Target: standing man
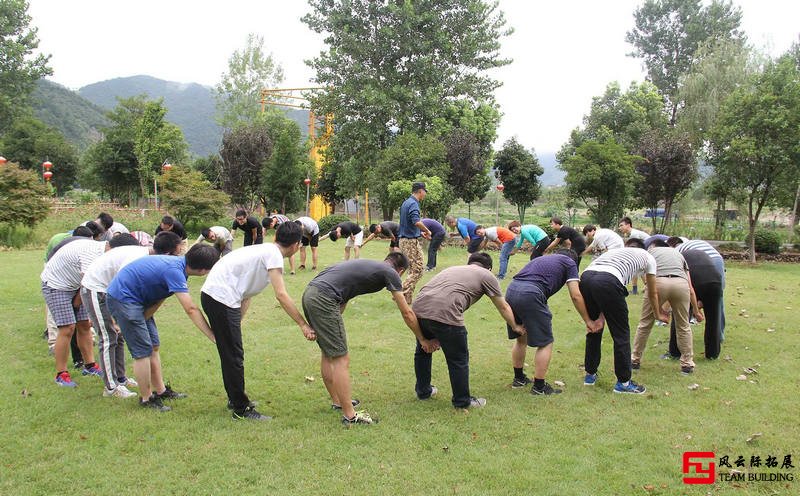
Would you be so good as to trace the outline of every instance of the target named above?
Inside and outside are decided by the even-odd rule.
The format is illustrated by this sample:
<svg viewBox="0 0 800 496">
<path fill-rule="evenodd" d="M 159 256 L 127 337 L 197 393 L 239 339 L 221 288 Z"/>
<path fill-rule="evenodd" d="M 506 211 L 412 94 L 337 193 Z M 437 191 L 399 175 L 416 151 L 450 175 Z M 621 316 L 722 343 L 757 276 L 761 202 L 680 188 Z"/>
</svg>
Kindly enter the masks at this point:
<svg viewBox="0 0 800 496">
<path fill-rule="evenodd" d="M 511 255 L 515 254 L 522 246 L 524 242 L 530 243 L 532 249 L 531 253 L 530 260 L 542 256 L 549 245 L 551 240 L 545 231 L 537 225 L 521 225 L 519 221 L 513 221 L 508 224 L 508 228 L 514 233 L 520 237 L 517 240 Z"/>
<path fill-rule="evenodd" d="M 499 261 L 499 271 L 497 277 L 500 280 L 504 279 L 507 271 L 509 258 L 513 251 L 517 238 L 515 234 L 512 230 L 502 227 L 496 227 L 482 228 L 477 229 L 476 233 L 484 238 L 480 248 L 482 249 L 490 242 L 494 243 L 496 247 L 500 250 Z"/>
<path fill-rule="evenodd" d="M 463 240 L 469 254 L 477 252 L 483 240 L 483 238 L 476 233 L 476 230 L 479 226 L 472 220 L 465 218 L 456 218 L 448 214 L 445 219 L 446 224 L 451 228 L 455 228 L 460 236 Z"/>
<path fill-rule="evenodd" d="M 360 257 L 360 248 L 363 242 L 363 229 L 357 224 L 350 221 L 346 221 L 336 225 L 327 235 L 323 235 L 320 239 L 330 238 L 334 242 L 338 239 L 343 237 L 347 238 L 345 246 L 345 254 L 344 259 L 349 261 L 351 248 L 354 250 L 354 258 L 357 259 Z"/>
<path fill-rule="evenodd" d="M 229 230 L 221 226 L 214 226 L 207 228 L 203 228 L 199 237 L 197 238 L 196 243 L 199 243 L 203 241 L 208 241 L 216 248 L 220 255 L 220 257 L 224 256 L 233 250 L 233 238 Z"/>
<path fill-rule="evenodd" d="M 583 229 L 583 233 L 589 243 L 587 247 L 581 255 L 593 254 L 596 256 L 613 249 L 624 248 L 624 242 L 622 237 L 612 230 L 604 228 L 599 228 L 591 224 L 587 224 Z"/>
<path fill-rule="evenodd" d="M 441 223 L 433 219 L 423 218 L 422 222 L 431 234 L 430 243 L 429 241 L 428 248 L 426 270 L 431 271 L 435 270 L 437 263 L 437 256 L 441 246 L 447 233 Z"/>
<path fill-rule="evenodd" d="M 517 322 L 523 325 L 528 334 L 520 335 L 509 326 L 508 337 L 515 340 L 512 350 L 512 362 L 514 373 L 512 388 L 521 388 L 533 383 L 530 394 L 539 395 L 549 395 L 561 393 L 560 389 L 553 388 L 545 379 L 551 358 L 553 346 L 552 315 L 548 306 L 548 299 L 557 292 L 566 284 L 573 304 L 586 325 L 586 333 L 598 332 L 604 326 L 602 317 L 592 320 L 589 316 L 579 285 L 577 256 L 573 250 L 559 249 L 554 255 L 536 258 L 528 263 L 513 279 L 506 290 L 506 300 L 511 307 Z M 527 347 L 535 347 L 534 370 L 534 381 L 530 380 L 523 371 Z"/>
<path fill-rule="evenodd" d="M 650 236 L 647 232 L 633 228 L 631 218 L 626 216 L 621 219 L 618 226 L 619 230 L 623 237 L 623 239 L 627 239 L 631 238 L 645 240 Z M 638 294 L 638 278 L 635 278 L 632 282 L 632 289 L 631 293 L 635 295 Z"/>
<path fill-rule="evenodd" d="M 586 242 L 582 235 L 573 228 L 568 226 L 564 226 L 562 220 L 558 217 L 552 217 L 550 221 L 550 226 L 556 233 L 556 237 L 545 250 L 545 253 L 549 252 L 560 246 L 561 248 L 572 249 L 578 256 L 577 263 L 580 270 L 581 255 L 586 248 Z"/>
<path fill-rule="evenodd" d="M 402 291 L 401 276 L 408 266 L 408 261 L 403 253 L 389 253 L 383 262 L 365 259 L 347 261 L 326 268 L 309 283 L 302 297 L 304 315 L 316 334 L 316 341 L 321 351 L 321 374 L 335 410 L 340 408 L 343 414 L 342 423 L 346 425 L 374 423 L 367 412 L 356 412 L 354 407 L 361 403 L 352 398 L 349 371 L 349 356 L 347 340 L 342 314 L 349 300 L 359 295 L 377 292 L 385 288 L 390 292 L 405 322 L 425 351 L 433 352 L 438 344 L 425 338 L 420 329 L 415 314 L 408 305 Z"/>
<path fill-rule="evenodd" d="M 483 407 L 487 399 L 471 396 L 469 384 L 469 354 L 466 329 L 463 317 L 464 312 L 484 295 L 488 296 L 508 325 L 517 335 L 525 335 L 525 328 L 514 321 L 514 314 L 504 299 L 497 280 L 492 273 L 492 259 L 486 252 L 471 254 L 467 265 L 447 268 L 430 280 L 421 290 L 412 307 L 424 336 L 428 339 L 438 341 L 446 359 L 452 391 L 452 404 L 456 408 Z M 428 399 L 438 391 L 431 383 L 432 353 L 424 349 L 418 341 L 414 359 L 416 379 L 415 391 L 419 399 Z"/>
<path fill-rule="evenodd" d="M 302 227 L 302 235 L 300 253 L 300 264 L 299 269 L 304 270 L 306 261 L 306 246 L 310 245 L 312 254 L 312 271 L 317 269 L 318 259 L 317 249 L 319 244 L 319 226 L 317 222 L 310 217 L 303 216 L 294 221 Z M 290 263 L 293 263 L 293 255 L 290 259 Z"/>
<path fill-rule="evenodd" d="M 249 246 L 255 244 L 263 244 L 263 234 L 262 227 L 255 216 L 248 216 L 245 210 L 241 209 L 236 212 L 231 229 L 232 235 L 235 236 L 235 232 L 238 228 L 244 231 L 244 237 L 243 246 Z"/>
<path fill-rule="evenodd" d="M 389 249 L 390 252 L 399 251 L 399 224 L 391 221 L 386 221 L 379 224 L 371 224 L 368 229 L 370 234 L 361 245 L 363 246 L 373 239 L 378 237 L 390 240 Z"/>
<path fill-rule="evenodd" d="M 275 244 L 269 243 L 244 247 L 221 259 L 210 271 L 201 289 L 201 303 L 215 338 L 221 365 L 223 381 L 233 419 L 266 420 L 270 418 L 256 411 L 245 391 L 244 366 L 244 353 L 242 341 L 241 322 L 250 305 L 251 299 L 272 284 L 276 299 L 287 314 L 297 323 L 306 339 L 314 341 L 315 333 L 302 316 L 286 290 L 283 278 L 283 259 L 292 255 L 298 251 L 302 234 L 302 226 L 293 222 L 285 222 L 276 229 Z"/>
<path fill-rule="evenodd" d="M 657 268 L 655 259 L 645 250 L 641 240 L 628 240 L 628 247 L 610 251 L 593 260 L 582 274 L 579 286 L 587 308 L 590 319 L 596 320 L 602 315 L 608 325 L 614 345 L 614 365 L 617 381 L 613 389 L 614 393 L 643 394 L 646 390 L 645 386 L 631 381 L 631 354 L 626 285 L 633 278 L 645 272 L 648 297 L 653 310 L 659 319 L 669 319 L 660 308 L 655 278 Z M 584 368 L 586 373 L 584 385 L 593 386 L 597 378 L 597 371 L 600 363 L 603 328 L 596 332 L 587 333 Z"/>
<path fill-rule="evenodd" d="M 184 257 L 154 255 L 140 258 L 131 262 L 120 270 L 109 285 L 106 295 L 108 309 L 120 328 L 134 361 L 134 373 L 140 392 L 140 406 L 161 411 L 170 411 L 170 407 L 164 405 L 162 400 L 184 398 L 187 394 L 176 392 L 164 384 L 159 351 L 160 339 L 153 316 L 166 298 L 174 294 L 194 325 L 214 343 L 215 338 L 202 313 L 192 300 L 188 289 L 188 276 L 205 276 L 219 259 L 219 251 L 205 244 L 196 244 L 189 249 Z"/>
<path fill-rule="evenodd" d="M 412 183 L 412 193 L 402 204 L 400 210 L 400 224 L 398 232 L 400 250 L 408 260 L 409 270 L 402 287 L 406 303 L 411 304 L 416 284 L 423 274 L 422 249 L 420 237 L 431 240 L 431 231 L 422 221 L 420 210 L 420 203 L 426 197 L 427 191 L 423 182 Z"/>
</svg>

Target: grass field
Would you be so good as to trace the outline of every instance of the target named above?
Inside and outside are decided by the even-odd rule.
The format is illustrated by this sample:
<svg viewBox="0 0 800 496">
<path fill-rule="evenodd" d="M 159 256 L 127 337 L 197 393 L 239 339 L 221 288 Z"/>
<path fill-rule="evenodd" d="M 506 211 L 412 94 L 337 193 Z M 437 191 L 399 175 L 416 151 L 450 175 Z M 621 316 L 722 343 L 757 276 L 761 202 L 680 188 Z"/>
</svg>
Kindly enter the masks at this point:
<svg viewBox="0 0 800 496">
<path fill-rule="evenodd" d="M 611 339 L 606 335 L 598 385 L 592 388 L 582 386 L 583 328 L 564 291 L 552 297 L 556 343 L 549 379 L 565 382 L 564 393 L 556 397 L 532 397 L 525 389 L 511 390 L 510 346 L 503 323 L 486 298 L 466 313 L 466 324 L 470 333 L 472 393 L 489 399 L 486 408 L 466 411 L 452 409 L 444 356 L 435 354 L 433 375 L 440 394 L 430 401 L 415 400 L 412 338 L 386 292 L 354 299 L 345 315 L 351 349 L 354 395 L 380 423 L 345 429 L 330 407 L 319 373 L 319 352 L 279 308 L 270 289 L 255 299 L 244 325 L 248 393 L 273 420 L 265 423 L 240 423 L 230 420 L 215 348 L 190 322 L 175 301 L 168 301 L 158 314 L 165 379 L 190 397 L 173 402 L 174 411 L 162 414 L 138 408 L 134 400 L 103 399 L 100 379 L 79 377 L 77 390 L 56 387 L 53 362 L 42 339 L 44 304 L 37 283 L 43 257 L 40 249 L 0 252 L 2 315 L 0 326 L 2 375 L 0 494 L 546 494 L 797 494 L 798 482 L 718 482 L 714 485 L 689 486 L 682 483 L 681 458 L 684 451 L 714 451 L 717 457 L 744 458 L 792 455 L 795 467 L 800 465 L 800 428 L 797 421 L 800 344 L 797 321 L 800 265 L 731 265 L 728 274 L 726 339 L 719 361 L 707 361 L 699 355 L 694 376 L 681 377 L 677 362 L 658 360 L 665 348 L 666 328 L 655 328 L 636 379 L 649 388 L 643 397 L 613 395 Z M 341 259 L 343 243 L 322 243 L 322 267 Z M 297 302 L 312 273 L 287 276 L 289 291 Z M 440 268 L 464 262 L 464 251 L 448 247 L 440 258 Z M 364 248 L 365 257 L 380 258 L 387 243 L 375 242 Z M 642 296 L 629 297 L 632 327 L 637 319 Z M 797 469 L 747 468 L 745 472 L 797 473 Z M 527 260 L 520 254 L 511 260 L 512 275 Z M 198 301 L 202 280 L 191 279 L 192 296 Z M 696 350 L 702 351 L 701 327 L 694 327 Z M 757 368 L 758 373 L 737 382 L 745 367 Z"/>
</svg>

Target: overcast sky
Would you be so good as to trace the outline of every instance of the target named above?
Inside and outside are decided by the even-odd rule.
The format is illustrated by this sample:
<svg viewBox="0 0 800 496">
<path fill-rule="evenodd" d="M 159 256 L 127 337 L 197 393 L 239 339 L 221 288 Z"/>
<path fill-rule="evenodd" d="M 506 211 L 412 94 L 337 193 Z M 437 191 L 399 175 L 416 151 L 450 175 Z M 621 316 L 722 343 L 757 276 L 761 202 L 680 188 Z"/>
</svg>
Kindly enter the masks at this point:
<svg viewBox="0 0 800 496">
<path fill-rule="evenodd" d="M 264 35 L 265 47 L 285 69 L 285 87 L 308 86 L 314 74 L 303 62 L 323 50 L 322 38 L 311 32 L 299 19 L 309 10 L 304 0 L 235 0 L 219 1 L 159 0 L 116 1 L 109 0 L 29 0 L 33 26 L 39 27 L 40 51 L 51 54 L 52 80 L 73 89 L 103 80 L 142 74 L 173 81 L 214 85 L 226 69 L 230 53 L 244 46 L 248 32 Z M 645 79 L 640 61 L 624 55 L 632 49 L 623 39 L 632 26 L 637 0 L 500 0 L 500 6 L 516 33 L 502 40 L 502 56 L 513 58 L 513 63 L 493 74 L 504 84 L 495 94 L 503 114 L 496 146 L 515 135 L 526 147 L 542 152 L 557 151 L 588 110 L 593 96 L 602 94 L 608 82 L 619 81 L 624 89 L 631 81 Z M 800 10 L 799 0 L 733 0 L 743 11 L 743 27 L 752 43 L 774 55 L 784 52 L 798 37 Z"/>
</svg>

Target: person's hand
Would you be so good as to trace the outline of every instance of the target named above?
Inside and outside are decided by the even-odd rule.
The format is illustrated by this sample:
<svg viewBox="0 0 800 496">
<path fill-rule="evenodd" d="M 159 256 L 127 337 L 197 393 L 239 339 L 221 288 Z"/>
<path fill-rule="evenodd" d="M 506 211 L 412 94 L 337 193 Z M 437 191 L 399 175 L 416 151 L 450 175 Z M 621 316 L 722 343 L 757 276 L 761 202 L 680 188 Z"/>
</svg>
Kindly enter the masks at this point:
<svg viewBox="0 0 800 496">
<path fill-rule="evenodd" d="M 422 235 L 422 237 L 428 240 L 431 240 L 431 233 L 429 232 L 423 232 Z"/>
<path fill-rule="evenodd" d="M 702 312 L 699 309 L 694 311 L 694 316 L 698 323 L 700 323 L 704 321 L 704 317 Z"/>
<path fill-rule="evenodd" d="M 311 341 L 315 341 L 316 339 L 316 334 L 314 330 L 308 325 L 307 324 L 300 327 L 304 336 L 307 340 Z"/>
<path fill-rule="evenodd" d="M 657 318 L 663 322 L 665 322 L 665 323 L 670 321 L 670 314 L 660 309 L 659 309 Z"/>
<path fill-rule="evenodd" d="M 423 339 L 420 343 L 420 345 L 425 352 L 431 354 L 438 350 L 440 346 L 439 341 L 434 339 L 433 340 Z"/>
<path fill-rule="evenodd" d="M 587 333 L 597 333 L 602 331 L 605 323 L 603 317 L 599 317 L 598 319 L 588 322 L 586 326 Z"/>
<path fill-rule="evenodd" d="M 521 336 L 526 334 L 527 332 L 524 326 L 520 324 L 516 324 L 512 327 L 512 331 Z"/>
</svg>

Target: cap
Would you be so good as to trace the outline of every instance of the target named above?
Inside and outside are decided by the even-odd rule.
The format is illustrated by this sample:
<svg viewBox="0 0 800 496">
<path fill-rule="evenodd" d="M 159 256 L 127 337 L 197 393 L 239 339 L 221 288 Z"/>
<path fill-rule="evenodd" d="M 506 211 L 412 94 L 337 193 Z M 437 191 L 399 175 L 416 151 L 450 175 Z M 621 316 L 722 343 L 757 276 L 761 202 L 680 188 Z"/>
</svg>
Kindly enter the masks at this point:
<svg viewBox="0 0 800 496">
<path fill-rule="evenodd" d="M 420 190 L 424 190 L 427 194 L 427 191 L 426 186 L 424 182 L 416 182 L 412 184 L 412 193 L 414 193 Z"/>
</svg>

